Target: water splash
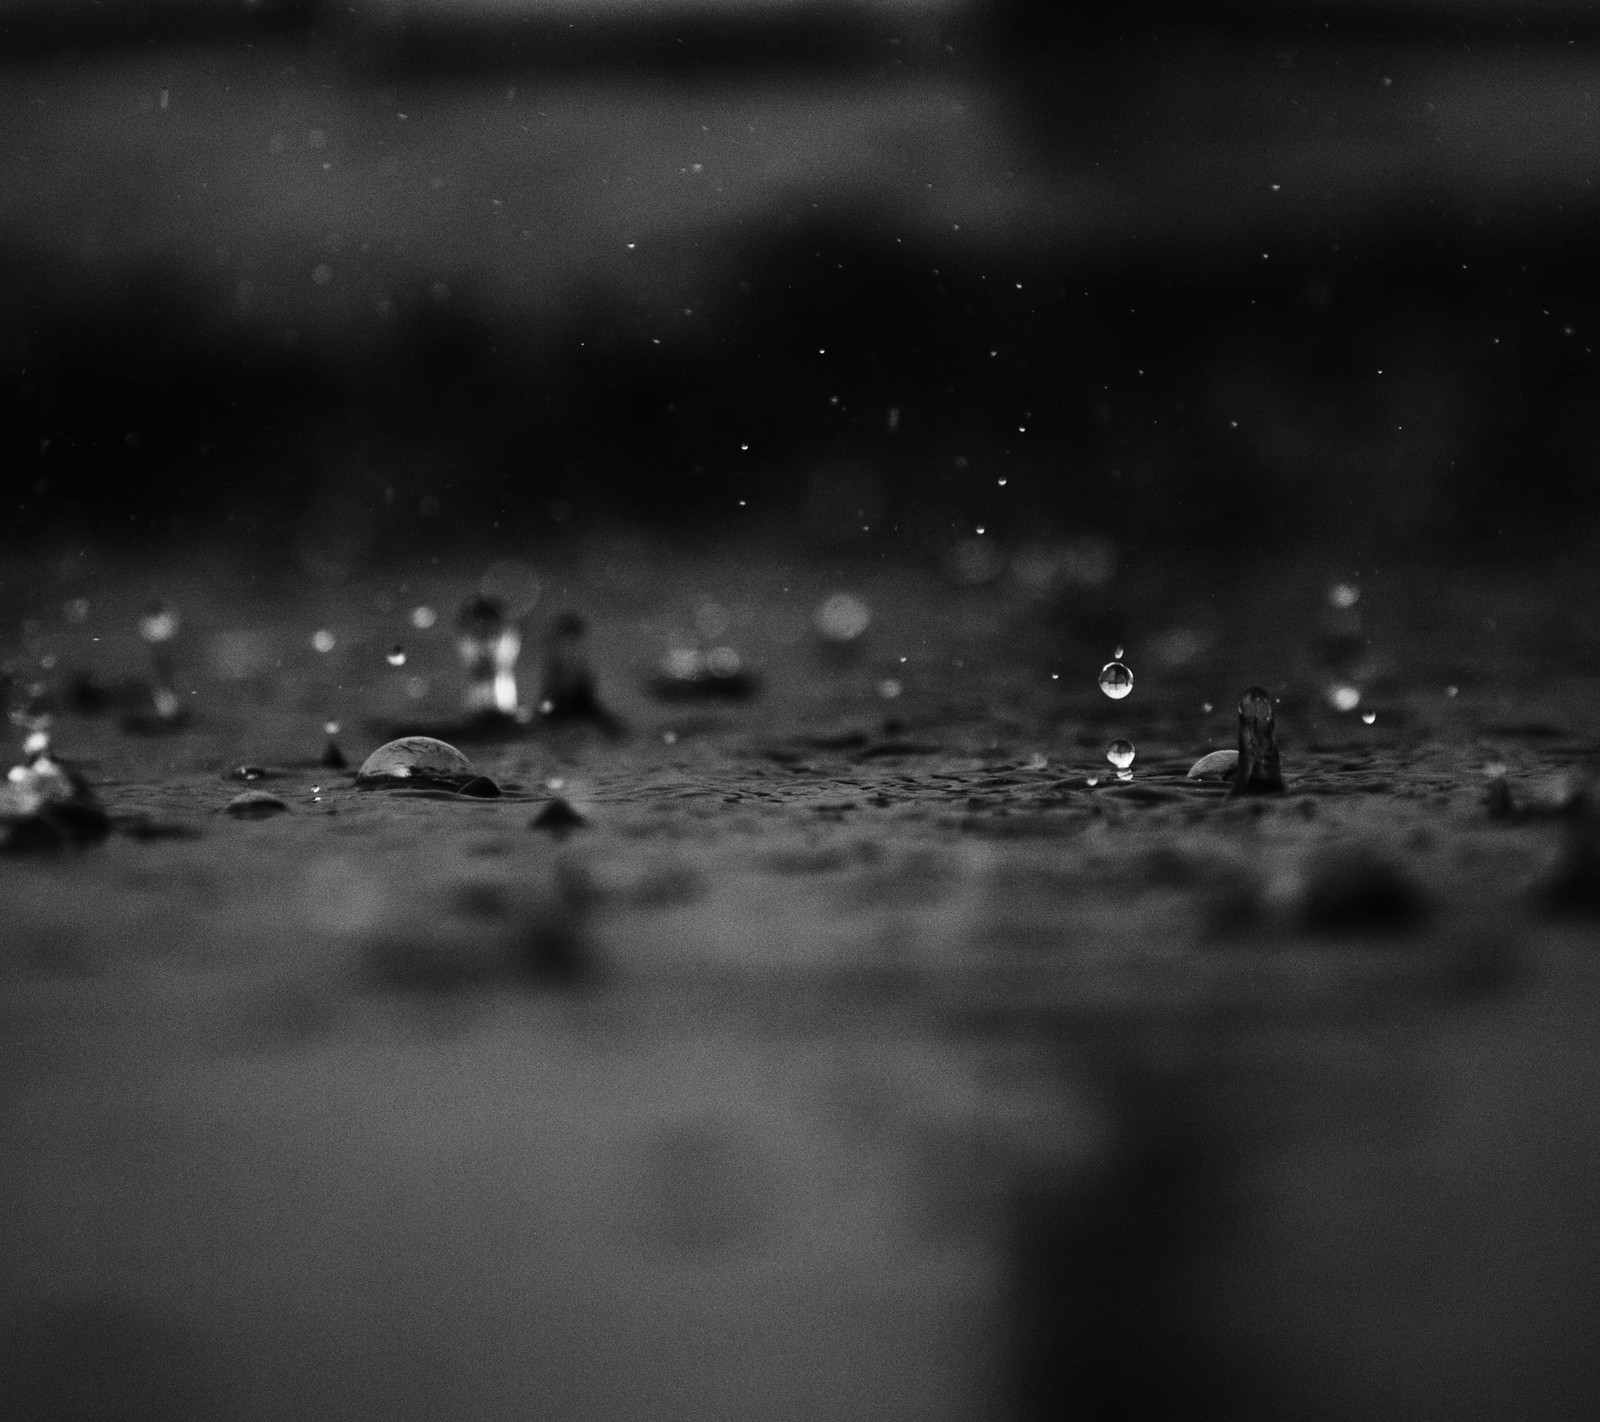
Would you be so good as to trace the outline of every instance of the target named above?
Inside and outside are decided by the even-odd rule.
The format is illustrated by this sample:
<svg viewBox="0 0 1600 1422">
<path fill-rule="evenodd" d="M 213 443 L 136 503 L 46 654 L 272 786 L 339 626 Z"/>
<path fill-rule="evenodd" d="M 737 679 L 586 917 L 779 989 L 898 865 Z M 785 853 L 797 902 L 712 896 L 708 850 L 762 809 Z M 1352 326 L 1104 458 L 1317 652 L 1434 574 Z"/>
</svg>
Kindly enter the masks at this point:
<svg viewBox="0 0 1600 1422">
<path fill-rule="evenodd" d="M 1132 765 L 1136 754 L 1135 748 L 1131 742 L 1119 737 L 1111 743 L 1106 752 L 1106 758 L 1116 770 L 1118 779 L 1124 781 L 1133 779 Z"/>
<path fill-rule="evenodd" d="M 462 704 L 469 715 L 514 716 L 519 707 L 515 670 L 521 647 L 520 632 L 507 618 L 505 603 L 481 593 L 466 600 L 457 616 L 457 645 L 466 678 Z"/>
</svg>

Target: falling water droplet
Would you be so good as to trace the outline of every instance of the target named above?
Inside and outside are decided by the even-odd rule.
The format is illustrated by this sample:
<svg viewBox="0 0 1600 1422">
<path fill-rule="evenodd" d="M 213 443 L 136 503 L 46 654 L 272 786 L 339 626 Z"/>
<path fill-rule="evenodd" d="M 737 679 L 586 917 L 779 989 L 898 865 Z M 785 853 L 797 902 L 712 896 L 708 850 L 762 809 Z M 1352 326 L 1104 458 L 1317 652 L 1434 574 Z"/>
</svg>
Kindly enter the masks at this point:
<svg viewBox="0 0 1600 1422">
<path fill-rule="evenodd" d="M 1338 609 L 1349 609 L 1354 607 L 1360 599 L 1360 588 L 1353 584 L 1340 582 L 1331 585 L 1327 595 L 1329 604 Z"/>
<path fill-rule="evenodd" d="M 1372 711 L 1364 712 L 1361 718 L 1364 723 L 1368 725 L 1374 724 L 1376 720 L 1376 712 Z"/>
<path fill-rule="evenodd" d="M 1327 699 L 1330 706 L 1336 711 L 1346 713 L 1355 709 L 1361 701 L 1361 691 L 1351 684 L 1336 683 L 1327 688 Z"/>
<path fill-rule="evenodd" d="M 139 623 L 140 636 L 148 643 L 155 644 L 166 642 L 172 639 L 180 628 L 181 620 L 179 613 L 169 604 L 157 600 L 149 603 L 141 615 Z"/>
<path fill-rule="evenodd" d="M 1114 660 L 1103 667 L 1099 677 L 1099 685 L 1104 694 L 1113 699 L 1121 699 L 1130 694 L 1133 683 L 1133 676 L 1130 669 L 1120 661 Z"/>
<path fill-rule="evenodd" d="M 419 630 L 426 630 L 434 626 L 437 620 L 437 613 L 435 609 L 426 605 L 420 605 L 412 609 L 410 616 L 411 624 Z"/>
<path fill-rule="evenodd" d="M 333 632 L 327 629 L 318 629 L 311 638 L 311 644 L 318 653 L 325 654 L 331 651 L 336 644 L 336 638 Z"/>
<path fill-rule="evenodd" d="M 814 619 L 818 631 L 828 641 L 843 643 L 852 641 L 864 633 L 871 621 L 871 609 L 863 599 L 853 593 L 841 592 L 831 596 L 817 607 Z"/>
<path fill-rule="evenodd" d="M 1113 659 L 1120 661 L 1125 654 L 1125 650 L 1122 644 L 1118 644 L 1115 649 L 1113 655 Z"/>
<path fill-rule="evenodd" d="M 1135 748 L 1131 742 L 1125 739 L 1119 738 L 1111 743 L 1106 752 L 1106 759 L 1116 768 L 1119 780 L 1129 780 L 1133 777 L 1131 767 L 1135 758 Z"/>
<path fill-rule="evenodd" d="M 395 644 L 386 655 L 386 660 L 389 665 L 397 668 L 406 665 L 407 656 L 401 645 Z"/>
</svg>

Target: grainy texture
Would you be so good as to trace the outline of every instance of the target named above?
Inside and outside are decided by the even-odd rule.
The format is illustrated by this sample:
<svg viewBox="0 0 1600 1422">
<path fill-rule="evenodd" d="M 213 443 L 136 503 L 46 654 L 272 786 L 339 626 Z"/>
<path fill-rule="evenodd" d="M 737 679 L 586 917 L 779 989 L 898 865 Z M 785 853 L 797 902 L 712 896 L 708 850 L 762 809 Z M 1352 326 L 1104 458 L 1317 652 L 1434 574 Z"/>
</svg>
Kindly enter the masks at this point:
<svg viewBox="0 0 1600 1422">
<path fill-rule="evenodd" d="M 1492 762 L 1520 793 L 1594 759 L 1593 578 L 1555 568 L 1524 579 L 1368 578 L 1372 724 L 1326 709 L 1311 624 L 1323 587 L 1270 573 L 1217 585 L 1173 571 L 1171 592 L 1116 613 L 1137 690 L 1114 704 L 1094 684 L 1111 647 L 1077 634 L 1073 596 L 1042 600 L 1014 581 L 956 587 L 915 569 L 676 554 L 632 542 L 548 566 L 533 623 L 570 605 L 589 619 L 600 698 L 629 728 L 624 741 L 580 726 L 462 748 L 502 798 L 365 790 L 317 764 L 329 718 L 353 766 L 397 726 L 458 715 L 450 615 L 480 570 L 463 564 L 313 587 L 256 579 L 244 565 L 115 566 L 69 557 L 17 571 L 3 586 L 11 674 L 89 670 L 103 687 L 140 674 L 136 609 L 161 594 L 185 614 L 174 657 L 190 721 L 172 735 L 129 735 L 114 716 L 57 715 L 54 748 L 94 783 L 118 832 L 81 853 L 0 857 L 0 1389 L 10 1416 L 75 1416 L 109 1394 L 128 1416 L 179 1418 L 961 1418 L 1136 1415 L 1373 1418 L 1591 1416 L 1600 1240 L 1589 1205 L 1600 1130 L 1600 973 L 1592 921 L 1550 915 L 1537 893 L 1561 853 L 1557 819 L 1493 820 L 1484 802 Z M 750 703 L 658 704 L 641 687 L 709 601 L 765 689 Z M 1254 681 L 1276 694 L 1287 794 L 1243 805 L 1184 775 L 1199 754 L 1232 743 L 1238 692 Z M 843 587 L 874 611 L 858 646 L 823 646 L 804 619 Z M 290 810 L 259 821 L 225 815 L 246 763 Z M 1118 784 L 1102 754 L 1117 735 L 1136 743 L 1135 779 Z M 583 820 L 548 832 L 529 823 L 558 794 Z M 442 614 L 426 633 L 407 619 L 424 602 Z"/>
</svg>

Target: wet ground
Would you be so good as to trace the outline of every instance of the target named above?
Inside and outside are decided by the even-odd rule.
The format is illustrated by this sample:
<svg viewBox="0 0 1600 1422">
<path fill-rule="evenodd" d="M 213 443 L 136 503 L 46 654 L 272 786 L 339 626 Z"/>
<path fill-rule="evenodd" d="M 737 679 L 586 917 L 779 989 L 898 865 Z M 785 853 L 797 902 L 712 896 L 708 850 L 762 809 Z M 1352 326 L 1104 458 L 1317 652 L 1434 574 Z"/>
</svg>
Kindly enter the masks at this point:
<svg viewBox="0 0 1600 1422">
<path fill-rule="evenodd" d="M 156 565 L 77 554 L 14 567 L 1 588 L 8 676 L 58 699 L 53 746 L 93 783 L 114 824 L 106 843 L 73 853 L 0 857 L 0 1399 L 6 1416 L 216 1418 L 1583 1417 L 1600 1391 L 1600 1234 L 1591 1211 L 1600 1122 L 1600 977 L 1594 920 L 1554 912 L 1543 896 L 1582 817 L 1559 813 L 1600 746 L 1599 581 L 1581 565 L 1493 571 L 1131 568 L 1109 579 L 1067 546 L 987 561 L 970 548 L 948 569 L 676 549 L 619 537 L 540 565 L 521 692 L 537 695 L 539 626 L 561 607 L 587 615 L 600 689 L 627 737 L 570 727 L 460 748 L 507 792 L 497 800 L 364 790 L 318 763 L 330 719 L 352 768 L 392 731 L 456 717 L 461 684 L 450 623 L 483 569 L 462 559 L 320 583 L 256 572 L 239 556 Z M 152 596 L 182 611 L 172 654 L 187 724 L 139 735 L 62 700 L 79 672 L 113 701 L 151 673 L 135 624 Z M 1233 738 L 1237 696 L 1253 682 L 1275 694 L 1287 794 L 1242 802 L 1184 772 Z M 672 647 L 732 647 L 760 682 L 751 700 L 660 701 L 646 685 Z M 854 641 L 820 638 L 812 614 L 839 591 L 861 598 L 872 620 Z M 1136 684 L 1115 702 L 1095 682 L 1120 643 Z M 250 788 L 288 806 L 257 821 L 224 810 Z M 559 795 L 584 821 L 559 833 L 530 823 Z M 1127 783 L 1103 759 L 1118 736 L 1138 751 Z M 1512 814 L 1493 817 L 1485 799 L 1502 774 Z M 1329 704 L 1331 684 L 1361 692 L 1348 711 Z"/>
</svg>

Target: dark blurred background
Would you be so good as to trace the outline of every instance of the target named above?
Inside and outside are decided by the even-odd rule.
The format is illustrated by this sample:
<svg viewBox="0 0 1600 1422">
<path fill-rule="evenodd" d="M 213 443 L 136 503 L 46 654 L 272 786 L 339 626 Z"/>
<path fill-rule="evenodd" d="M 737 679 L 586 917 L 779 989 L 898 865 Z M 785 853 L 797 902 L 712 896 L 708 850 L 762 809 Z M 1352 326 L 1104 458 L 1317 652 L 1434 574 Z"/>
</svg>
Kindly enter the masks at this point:
<svg viewBox="0 0 1600 1422">
<path fill-rule="evenodd" d="M 716 539 L 777 532 L 824 548 L 941 556 L 979 528 L 1002 550 L 1028 537 L 1095 538 L 1128 554 L 1322 551 L 1352 561 L 1425 551 L 1503 558 L 1586 553 L 1600 530 L 1600 411 L 1596 383 L 1600 19 L 1589 5 L 1451 0 L 1128 3 L 1098 8 L 993 0 L 0 0 L 0 537 L 13 545 L 85 538 L 149 548 L 235 536 L 334 576 L 370 561 L 463 543 L 556 541 L 621 523 Z"/>
</svg>

